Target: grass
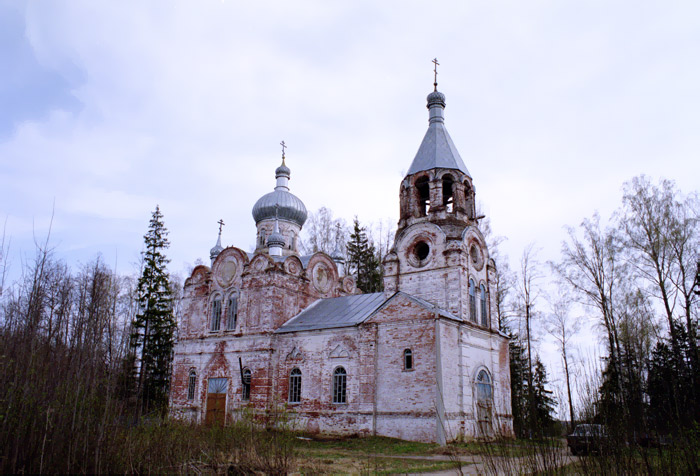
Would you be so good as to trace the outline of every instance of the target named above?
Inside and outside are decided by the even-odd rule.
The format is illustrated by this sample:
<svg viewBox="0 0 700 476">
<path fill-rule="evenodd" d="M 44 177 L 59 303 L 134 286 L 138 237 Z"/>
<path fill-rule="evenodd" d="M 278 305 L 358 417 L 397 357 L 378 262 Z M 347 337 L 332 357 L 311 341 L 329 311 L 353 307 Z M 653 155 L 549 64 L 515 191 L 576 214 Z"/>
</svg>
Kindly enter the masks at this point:
<svg viewBox="0 0 700 476">
<path fill-rule="evenodd" d="M 297 438 L 294 444 L 298 461 L 298 471 L 302 474 L 373 474 L 384 475 L 436 471 L 453 468 L 455 463 L 451 461 L 438 461 L 430 459 L 439 447 L 435 444 L 405 441 L 393 438 L 372 436 L 368 437 L 325 437 L 316 436 Z"/>
<path fill-rule="evenodd" d="M 429 454 L 439 447 L 435 444 L 406 441 L 393 438 L 376 436 L 360 437 L 356 436 L 342 437 L 321 437 L 315 436 L 308 439 L 297 439 L 296 448 L 304 451 L 317 449 L 328 450 L 342 450 L 370 454 L 397 455 L 422 455 Z"/>
</svg>

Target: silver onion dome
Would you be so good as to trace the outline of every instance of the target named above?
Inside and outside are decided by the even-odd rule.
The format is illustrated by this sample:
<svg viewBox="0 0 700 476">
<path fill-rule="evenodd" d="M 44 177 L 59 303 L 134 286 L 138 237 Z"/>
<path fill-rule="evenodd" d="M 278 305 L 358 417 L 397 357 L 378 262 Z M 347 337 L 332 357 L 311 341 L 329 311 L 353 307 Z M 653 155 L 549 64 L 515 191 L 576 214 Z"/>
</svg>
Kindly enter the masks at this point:
<svg viewBox="0 0 700 476">
<path fill-rule="evenodd" d="M 308 214 L 305 206 L 301 200 L 290 192 L 280 190 L 276 190 L 265 195 L 258 200 L 253 207 L 252 214 L 256 224 L 264 220 L 275 218 L 275 208 L 278 207 L 278 218 L 281 220 L 287 220 L 295 223 L 302 227 L 306 220 Z"/>
<path fill-rule="evenodd" d="M 290 170 L 285 164 L 283 159 L 282 165 L 276 169 L 275 173 L 277 181 L 277 185 L 273 191 L 262 196 L 255 204 L 252 211 L 252 214 L 256 224 L 264 220 L 277 218 L 295 223 L 302 227 L 306 220 L 308 215 L 307 210 L 303 202 L 297 197 L 289 192 L 288 182 L 290 175 Z"/>
<path fill-rule="evenodd" d="M 431 92 L 427 97 L 427 109 L 434 105 L 438 105 L 444 108 L 446 105 L 445 95 L 437 90 Z"/>
<path fill-rule="evenodd" d="M 279 166 L 275 171 L 276 177 L 278 177 L 281 175 L 285 175 L 288 179 L 290 175 L 290 170 L 283 161 L 282 165 Z"/>
</svg>

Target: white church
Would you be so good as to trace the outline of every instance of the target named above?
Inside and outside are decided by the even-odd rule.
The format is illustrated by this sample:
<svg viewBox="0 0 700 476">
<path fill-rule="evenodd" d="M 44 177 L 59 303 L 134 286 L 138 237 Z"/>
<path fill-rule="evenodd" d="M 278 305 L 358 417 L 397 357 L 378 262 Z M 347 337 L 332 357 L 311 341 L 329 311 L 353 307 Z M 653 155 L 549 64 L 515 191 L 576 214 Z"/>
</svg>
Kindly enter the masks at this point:
<svg viewBox="0 0 700 476">
<path fill-rule="evenodd" d="M 508 341 L 492 317 L 495 301 L 495 262 L 491 259 L 475 213 L 474 181 L 444 125 L 445 95 L 435 90 L 428 95 L 429 126 L 399 190 L 400 217 L 393 247 L 384 262 L 384 292 L 360 295 L 352 277 L 344 274 L 344 259 L 340 251 L 302 256 L 298 250 L 299 234 L 308 215 L 303 202 L 289 191 L 290 170 L 284 162 L 275 170 L 275 189 L 261 197 L 251 208 L 257 229 L 256 249 L 252 254 L 234 246 L 221 247 L 221 237 L 211 252 L 211 266 L 198 265 L 185 283 L 179 337 L 175 349 L 170 405 L 173 416 L 204 423 L 223 423 L 233 420 L 244 407 L 263 415 L 271 408 L 285 408 L 297 429 L 330 434 L 382 435 L 411 440 L 442 443 L 457 438 L 475 438 L 512 434 Z"/>
</svg>

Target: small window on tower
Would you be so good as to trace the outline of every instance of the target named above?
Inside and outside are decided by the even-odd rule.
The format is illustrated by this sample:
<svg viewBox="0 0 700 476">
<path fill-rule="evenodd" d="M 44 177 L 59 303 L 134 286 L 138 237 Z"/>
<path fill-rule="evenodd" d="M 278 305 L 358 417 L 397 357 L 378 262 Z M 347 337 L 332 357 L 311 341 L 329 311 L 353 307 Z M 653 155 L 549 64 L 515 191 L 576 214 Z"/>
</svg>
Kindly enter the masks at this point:
<svg viewBox="0 0 700 476">
<path fill-rule="evenodd" d="M 404 366 L 404 370 L 413 370 L 413 357 L 411 349 L 405 349 L 403 353 Z"/>
<path fill-rule="evenodd" d="M 477 319 L 476 296 L 476 292 L 475 283 L 473 279 L 469 279 L 469 300 L 470 318 L 472 322 L 478 322 Z"/>
<path fill-rule="evenodd" d="M 475 215 L 474 200 L 474 194 L 472 189 L 468 182 L 464 181 L 465 199 L 465 206 L 467 215 L 469 219 L 474 219 Z"/>
<path fill-rule="evenodd" d="M 427 177 L 420 177 L 416 182 L 416 188 L 418 196 L 418 208 L 419 216 L 426 216 L 430 209 L 430 195 L 428 179 Z"/>
<path fill-rule="evenodd" d="M 452 212 L 454 208 L 453 186 L 454 180 L 452 176 L 448 174 L 443 177 L 442 182 L 443 204 L 447 212 Z"/>
<path fill-rule="evenodd" d="M 480 289 L 480 306 L 481 322 L 481 326 L 488 327 L 487 301 L 486 296 L 486 289 L 484 285 L 485 284 L 481 284 Z"/>
<path fill-rule="evenodd" d="M 416 244 L 415 249 L 416 257 L 421 261 L 427 258 L 429 254 L 430 250 L 429 244 L 428 246 L 427 242 L 421 241 Z"/>
</svg>

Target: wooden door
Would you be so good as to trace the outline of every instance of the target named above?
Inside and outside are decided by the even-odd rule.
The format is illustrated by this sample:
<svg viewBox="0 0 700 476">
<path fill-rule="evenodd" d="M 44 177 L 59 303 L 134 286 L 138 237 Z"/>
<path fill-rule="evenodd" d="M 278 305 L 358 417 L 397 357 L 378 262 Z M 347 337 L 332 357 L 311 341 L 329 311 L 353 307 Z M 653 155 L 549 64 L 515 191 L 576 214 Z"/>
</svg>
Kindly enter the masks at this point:
<svg viewBox="0 0 700 476">
<path fill-rule="evenodd" d="M 223 425 L 225 422 L 225 414 L 226 394 L 212 393 L 207 394 L 207 407 L 205 421 L 205 425 Z"/>
<path fill-rule="evenodd" d="M 226 414 L 226 406 L 227 384 L 228 380 L 225 378 L 210 378 L 208 381 L 208 387 L 206 409 L 205 424 L 210 425 L 221 425 L 225 424 Z"/>
</svg>

